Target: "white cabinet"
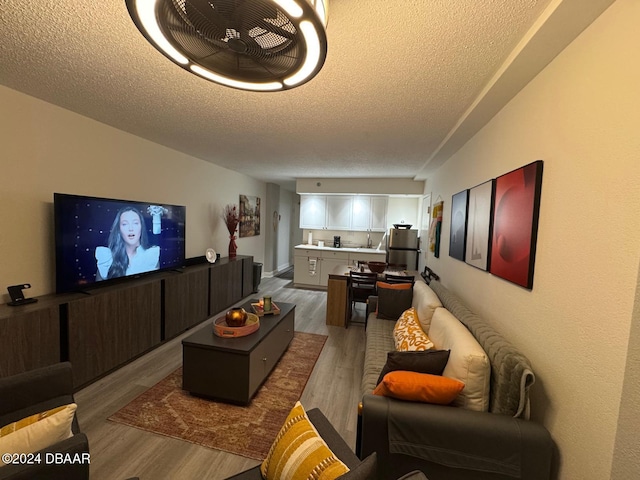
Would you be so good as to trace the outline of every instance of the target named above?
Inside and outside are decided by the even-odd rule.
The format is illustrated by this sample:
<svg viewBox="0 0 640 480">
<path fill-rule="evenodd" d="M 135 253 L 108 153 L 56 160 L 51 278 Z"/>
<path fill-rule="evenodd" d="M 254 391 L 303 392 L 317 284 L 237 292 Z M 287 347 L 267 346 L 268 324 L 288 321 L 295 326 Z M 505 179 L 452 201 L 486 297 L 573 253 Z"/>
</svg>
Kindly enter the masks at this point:
<svg viewBox="0 0 640 480">
<path fill-rule="evenodd" d="M 328 279 L 329 275 L 336 267 L 348 265 L 349 261 L 349 252 L 325 251 L 322 252 L 321 272 L 320 283 L 321 286 L 328 286 Z"/>
<path fill-rule="evenodd" d="M 387 226 L 387 215 L 388 197 L 380 196 L 371 197 L 371 204 L 370 227 L 371 231 L 386 232 Z"/>
<path fill-rule="evenodd" d="M 352 208 L 352 226 L 354 231 L 365 231 L 370 228 L 371 210 L 371 197 L 369 196 L 356 195 L 353 199 Z"/>
<path fill-rule="evenodd" d="M 300 213 L 300 228 L 315 229 L 324 229 L 326 225 L 326 196 L 306 195 L 301 196 Z"/>
<path fill-rule="evenodd" d="M 332 230 L 351 230 L 351 222 L 352 196 L 346 195 L 332 195 L 326 197 L 326 228 Z"/>
<path fill-rule="evenodd" d="M 294 257 L 294 284 L 309 285 L 320 285 L 321 267 L 322 260 L 319 251 L 309 251 L 303 250 L 301 251 L 296 251 L 296 255 Z M 302 252 L 308 252 L 308 254 L 302 254 Z"/>
<path fill-rule="evenodd" d="M 353 198 L 352 209 L 352 230 L 357 231 L 375 231 L 382 232 L 386 231 L 387 207 L 387 197 L 383 196 L 362 196 L 360 195 Z"/>
<path fill-rule="evenodd" d="M 378 253 L 336 250 L 336 249 L 301 249 L 295 249 L 294 264 L 294 284 L 299 285 L 304 285 L 312 287 L 328 287 L 328 276 L 339 266 L 347 267 L 357 261 L 385 261 L 386 253 L 382 252 Z"/>
<path fill-rule="evenodd" d="M 307 229 L 322 229 L 337 230 L 385 232 L 387 225 L 387 211 L 388 197 L 384 196 L 352 195 L 302 195 L 300 209 L 300 228 Z"/>
</svg>

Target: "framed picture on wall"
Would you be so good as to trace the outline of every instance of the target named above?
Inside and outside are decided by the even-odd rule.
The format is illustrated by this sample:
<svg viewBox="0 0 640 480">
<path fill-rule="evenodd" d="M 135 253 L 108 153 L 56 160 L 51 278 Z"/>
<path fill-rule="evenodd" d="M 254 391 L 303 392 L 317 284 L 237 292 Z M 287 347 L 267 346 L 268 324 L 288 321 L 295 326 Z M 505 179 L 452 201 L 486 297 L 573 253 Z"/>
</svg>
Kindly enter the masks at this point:
<svg viewBox="0 0 640 480">
<path fill-rule="evenodd" d="M 491 224 L 494 190 L 494 181 L 490 180 L 474 187 L 469 190 L 467 232 L 465 258 L 465 262 L 473 266 L 486 271 L 489 265 Z"/>
<path fill-rule="evenodd" d="M 468 193 L 467 189 L 452 196 L 451 219 L 449 250 L 449 255 L 454 258 L 463 261 L 465 260 L 467 217 Z"/>
<path fill-rule="evenodd" d="M 240 195 L 239 234 L 240 238 L 260 235 L 260 198 L 255 196 Z"/>
<path fill-rule="evenodd" d="M 490 273 L 529 289 L 533 288 L 533 281 L 543 168 L 543 161 L 540 160 L 498 177 L 495 181 L 495 199 L 493 209 L 493 222 L 491 246 Z"/>
</svg>

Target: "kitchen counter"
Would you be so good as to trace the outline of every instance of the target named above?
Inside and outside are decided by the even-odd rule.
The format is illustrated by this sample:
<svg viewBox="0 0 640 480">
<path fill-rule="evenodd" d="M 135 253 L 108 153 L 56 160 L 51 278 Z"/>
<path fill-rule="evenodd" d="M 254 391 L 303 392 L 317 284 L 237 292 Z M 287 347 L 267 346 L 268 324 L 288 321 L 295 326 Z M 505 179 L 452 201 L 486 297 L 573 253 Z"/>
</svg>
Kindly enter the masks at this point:
<svg viewBox="0 0 640 480">
<path fill-rule="evenodd" d="M 386 254 L 386 249 L 381 249 L 374 248 L 358 247 L 353 248 L 347 246 L 338 248 L 330 246 L 319 247 L 316 245 L 305 244 L 301 244 L 294 247 L 296 249 L 316 250 L 323 251 L 340 251 L 354 253 L 363 253 L 382 254 Z"/>
<path fill-rule="evenodd" d="M 374 248 L 352 247 L 345 247 L 337 248 L 330 246 L 320 247 L 316 245 L 302 244 L 294 247 L 294 285 L 315 288 L 326 288 L 328 284 L 329 273 L 338 265 L 348 265 L 357 262 L 386 261 L 386 250 L 379 250 Z"/>
</svg>

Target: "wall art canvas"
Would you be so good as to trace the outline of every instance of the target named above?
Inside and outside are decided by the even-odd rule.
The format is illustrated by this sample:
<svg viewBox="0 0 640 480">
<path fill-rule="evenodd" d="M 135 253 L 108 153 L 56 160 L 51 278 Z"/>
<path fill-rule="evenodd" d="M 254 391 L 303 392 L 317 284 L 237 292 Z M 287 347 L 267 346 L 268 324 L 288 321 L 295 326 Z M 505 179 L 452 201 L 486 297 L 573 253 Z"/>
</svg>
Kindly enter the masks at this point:
<svg viewBox="0 0 640 480">
<path fill-rule="evenodd" d="M 441 229 L 443 213 L 443 201 L 438 201 L 433 205 L 432 214 L 432 221 L 429 230 L 428 238 L 429 240 L 429 250 L 434 253 L 434 258 L 439 258 L 440 248 Z"/>
<path fill-rule="evenodd" d="M 469 189 L 467 232 L 465 259 L 466 263 L 485 271 L 488 269 L 490 252 L 491 217 L 493 204 L 494 182 L 495 181 L 491 180 Z"/>
<path fill-rule="evenodd" d="M 450 229 L 449 255 L 454 258 L 463 261 L 465 260 L 466 237 L 467 219 L 468 193 L 467 189 L 452 196 L 451 224 Z"/>
<path fill-rule="evenodd" d="M 259 197 L 244 195 L 240 195 L 240 219 L 239 234 L 240 238 L 260 235 L 260 210 L 261 202 Z"/>
<path fill-rule="evenodd" d="M 496 178 L 491 248 L 490 271 L 491 273 L 528 289 L 532 289 L 533 281 L 542 179 L 543 161 L 537 161 Z"/>
</svg>

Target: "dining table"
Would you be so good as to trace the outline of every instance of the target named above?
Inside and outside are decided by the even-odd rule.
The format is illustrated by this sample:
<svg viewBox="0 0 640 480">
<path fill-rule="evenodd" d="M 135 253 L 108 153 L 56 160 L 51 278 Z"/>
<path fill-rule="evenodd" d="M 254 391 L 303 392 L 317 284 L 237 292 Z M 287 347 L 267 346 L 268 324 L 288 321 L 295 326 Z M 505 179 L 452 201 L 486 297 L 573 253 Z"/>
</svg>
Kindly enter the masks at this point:
<svg viewBox="0 0 640 480">
<path fill-rule="evenodd" d="M 352 313 L 349 307 L 349 293 L 350 271 L 371 272 L 367 265 L 358 266 L 345 264 L 336 266 L 329 274 L 328 278 L 326 316 L 326 324 L 333 326 L 340 326 L 344 327 L 348 325 L 348 315 Z M 418 271 L 412 271 L 392 269 L 385 269 L 382 273 L 378 273 L 378 279 L 383 282 L 386 274 L 398 275 L 402 276 L 413 275 L 417 281 L 421 278 Z"/>
</svg>

